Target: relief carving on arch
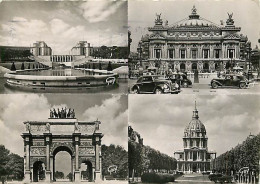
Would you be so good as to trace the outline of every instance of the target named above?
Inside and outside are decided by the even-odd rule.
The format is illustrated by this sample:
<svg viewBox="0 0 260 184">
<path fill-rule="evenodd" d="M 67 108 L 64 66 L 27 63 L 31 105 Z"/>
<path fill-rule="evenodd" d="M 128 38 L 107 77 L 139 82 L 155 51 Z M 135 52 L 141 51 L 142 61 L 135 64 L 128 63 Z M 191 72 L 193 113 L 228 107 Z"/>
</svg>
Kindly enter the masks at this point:
<svg viewBox="0 0 260 184">
<path fill-rule="evenodd" d="M 94 155 L 95 153 L 94 147 L 92 146 L 88 146 L 90 147 L 79 147 L 79 155 Z"/>
<path fill-rule="evenodd" d="M 70 149 L 72 153 L 72 156 L 76 155 L 75 154 L 75 150 L 74 146 L 72 142 L 53 142 L 51 145 L 50 150 L 50 154 L 53 155 L 54 150 L 59 147 L 62 146 L 66 147 Z"/>
<path fill-rule="evenodd" d="M 36 156 L 44 156 L 46 153 L 46 148 L 44 147 L 31 147 L 30 152 L 31 155 Z"/>
</svg>

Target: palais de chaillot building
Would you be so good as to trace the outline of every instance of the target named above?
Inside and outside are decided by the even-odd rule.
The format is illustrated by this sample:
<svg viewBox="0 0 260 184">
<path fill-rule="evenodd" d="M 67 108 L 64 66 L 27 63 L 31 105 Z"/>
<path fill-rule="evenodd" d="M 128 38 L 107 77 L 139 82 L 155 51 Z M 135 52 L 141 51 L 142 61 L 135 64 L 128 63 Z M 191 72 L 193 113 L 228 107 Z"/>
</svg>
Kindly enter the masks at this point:
<svg viewBox="0 0 260 184">
<path fill-rule="evenodd" d="M 246 68 L 246 64 L 249 58 L 249 55 L 251 44 L 248 40 L 248 38 L 240 33 L 241 28 L 235 26 L 233 18 L 233 13 L 228 13 L 228 18 L 225 23 L 221 20 L 221 25 L 216 24 L 203 18 L 197 13 L 197 9 L 193 6 L 191 13 L 188 17 L 170 26 L 167 20 L 164 22 L 161 18 L 161 14 L 157 14 L 156 17 L 154 26 L 148 28 L 149 34 L 143 35 L 137 49 L 140 55 L 145 60 L 141 60 L 146 69 L 150 66 L 159 66 L 163 65 L 165 69 L 170 68 L 176 71 L 194 72 L 196 69 L 200 72 L 213 72 L 223 70 L 232 66 L 240 66 Z"/>
</svg>

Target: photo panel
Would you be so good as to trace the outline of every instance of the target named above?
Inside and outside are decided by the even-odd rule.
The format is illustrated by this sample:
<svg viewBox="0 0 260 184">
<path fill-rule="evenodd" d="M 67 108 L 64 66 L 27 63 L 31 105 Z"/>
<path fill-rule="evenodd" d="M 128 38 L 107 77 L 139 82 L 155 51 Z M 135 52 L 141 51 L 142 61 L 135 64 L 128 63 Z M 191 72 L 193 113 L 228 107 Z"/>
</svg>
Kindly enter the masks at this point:
<svg viewBox="0 0 260 184">
<path fill-rule="evenodd" d="M 195 183 L 211 183 L 214 181 L 221 181 L 242 183 L 246 181 L 250 183 L 258 183 L 259 145 L 260 131 L 259 122 L 260 118 L 259 113 L 259 103 L 255 102 L 260 100 L 260 95 L 184 95 L 178 96 L 162 95 L 158 96 L 148 95 L 129 95 L 129 125 L 128 129 L 129 171 L 129 180 L 132 182 L 140 181 L 142 183 L 147 183 L 151 182 L 158 183 L 162 182 Z"/>
<path fill-rule="evenodd" d="M 166 93 L 169 94 L 201 94 L 205 95 L 216 94 L 259 94 L 260 90 L 259 85 L 259 59 L 260 55 L 259 44 L 259 33 L 260 11 L 259 4 L 255 1 L 240 0 L 236 1 L 227 1 L 223 0 L 217 1 L 180 0 L 174 1 L 139 1 L 129 0 L 128 5 L 128 17 L 130 36 L 129 77 L 129 93 L 156 94 Z"/>
<path fill-rule="evenodd" d="M 92 93 L 127 94 L 128 62 L 128 45 L 127 1 L 118 0 L 114 1 L 105 1 L 100 1 L 5 1 L 1 1 L 0 6 L 0 24 L 0 93 L 21 93 L 25 92 L 34 93 Z"/>
<path fill-rule="evenodd" d="M 0 141 L 1 147 L 1 154 L 5 161 L 1 165 L 1 173 L 2 179 L 10 182 L 23 183 L 40 182 L 44 183 L 57 182 L 70 182 L 77 183 L 81 182 L 110 183 L 109 179 L 121 178 L 121 183 L 127 183 L 128 168 L 127 137 L 128 107 L 128 102 L 127 95 L 102 95 L 50 94 L 41 95 L 35 94 L 17 94 L 13 95 L 7 94 L 2 94 L 0 101 L 0 115 L 1 137 Z"/>
</svg>

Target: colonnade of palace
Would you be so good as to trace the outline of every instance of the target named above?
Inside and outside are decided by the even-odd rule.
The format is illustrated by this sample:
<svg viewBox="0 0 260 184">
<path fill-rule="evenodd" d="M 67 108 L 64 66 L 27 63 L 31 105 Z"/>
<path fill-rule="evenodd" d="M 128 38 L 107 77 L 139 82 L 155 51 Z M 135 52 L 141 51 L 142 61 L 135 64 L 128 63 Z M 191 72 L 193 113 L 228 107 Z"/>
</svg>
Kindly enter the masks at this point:
<svg viewBox="0 0 260 184">
<path fill-rule="evenodd" d="M 72 62 L 74 59 L 73 55 L 53 55 L 51 56 L 50 57 L 50 61 L 53 62 Z"/>
</svg>

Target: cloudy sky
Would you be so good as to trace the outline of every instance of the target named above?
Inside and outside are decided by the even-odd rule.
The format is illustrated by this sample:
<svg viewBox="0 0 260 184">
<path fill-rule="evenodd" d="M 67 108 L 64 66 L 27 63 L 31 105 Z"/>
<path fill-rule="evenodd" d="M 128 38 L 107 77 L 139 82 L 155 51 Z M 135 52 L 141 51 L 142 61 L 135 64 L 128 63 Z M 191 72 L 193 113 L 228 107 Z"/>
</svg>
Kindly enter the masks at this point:
<svg viewBox="0 0 260 184">
<path fill-rule="evenodd" d="M 86 40 L 94 46 L 100 46 L 104 45 L 111 46 L 115 45 L 120 46 L 127 46 L 127 2 L 122 0 L 114 1 L 96 0 L 94 1 L 72 1 L 68 2 L 62 1 L 24 1 L 0 2 L 0 45 L 23 46 L 30 46 L 36 41 L 43 40 L 52 48 L 55 54 L 69 54 L 70 49 L 80 40 Z"/>
<path fill-rule="evenodd" d="M 255 0 L 189 0 L 165 0 L 151 1 L 145 0 L 143 1 L 129 0 L 128 7 L 129 17 L 128 15 L 129 22 L 129 26 L 132 33 L 132 37 L 133 41 L 131 45 L 131 51 L 136 52 L 137 45 L 142 35 L 148 33 L 147 27 L 153 27 L 156 13 L 162 13 L 161 17 L 164 21 L 168 19 L 169 25 L 175 24 L 174 23 L 186 18 L 190 15 L 193 5 L 195 5 L 197 9 L 197 13 L 202 17 L 215 23 L 220 25 L 220 20 L 224 20 L 224 23 L 228 17 L 227 12 L 233 12 L 233 16 L 236 26 L 241 27 L 241 33 L 248 36 L 249 39 L 252 43 L 253 48 L 257 43 L 257 41 L 260 37 L 260 8 L 259 1 Z"/>
<path fill-rule="evenodd" d="M 23 140 L 21 136 L 24 130 L 24 121 L 43 120 L 47 120 L 49 117 L 49 108 L 56 107 L 67 106 L 67 108 L 74 108 L 76 113 L 76 118 L 80 121 L 94 121 L 98 118 L 101 122 L 101 130 L 105 136 L 102 139 L 102 143 L 107 145 L 114 144 L 123 146 L 127 149 L 127 123 L 128 119 L 127 112 L 127 95 L 95 95 L 61 94 L 37 95 L 36 94 L 24 95 L 15 94 L 17 95 L 1 95 L 0 102 L 0 136 L 1 134 L 0 144 L 4 144 L 11 152 L 16 153 L 22 156 L 23 154 Z"/>
<path fill-rule="evenodd" d="M 183 149 L 183 143 L 182 138 L 184 134 L 184 130 L 192 118 L 192 112 L 194 108 L 194 100 L 197 99 L 197 109 L 198 109 L 201 122 L 205 125 L 208 138 L 208 149 L 217 151 L 217 156 L 234 147 L 239 143 L 242 143 L 250 133 L 250 132 L 255 135 L 260 133 L 260 115 L 259 111 L 260 107 L 259 103 L 260 99 L 260 95 L 214 95 L 208 96 L 180 95 L 163 95 L 159 96 L 149 95 L 129 95 L 129 123 L 133 128 L 135 130 L 140 133 L 144 140 L 144 144 L 152 147 L 171 156 L 173 156 L 174 151 L 181 150 Z"/>
</svg>

